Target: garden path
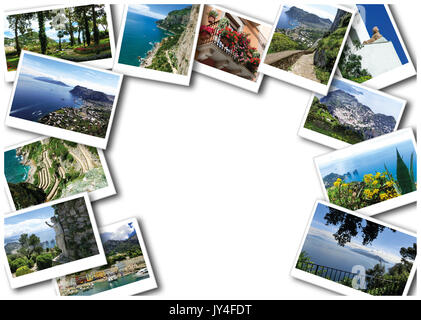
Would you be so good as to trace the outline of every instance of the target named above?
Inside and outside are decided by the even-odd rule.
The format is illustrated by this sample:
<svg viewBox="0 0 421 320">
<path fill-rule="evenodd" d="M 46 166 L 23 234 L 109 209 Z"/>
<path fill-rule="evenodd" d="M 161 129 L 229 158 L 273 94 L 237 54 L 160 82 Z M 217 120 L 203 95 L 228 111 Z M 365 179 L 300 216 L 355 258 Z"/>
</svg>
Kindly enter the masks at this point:
<svg viewBox="0 0 421 320">
<path fill-rule="evenodd" d="M 306 54 L 301 56 L 294 64 L 291 68 L 291 72 L 295 74 L 303 77 L 317 82 L 320 83 L 320 81 L 315 74 L 314 65 L 313 60 L 314 62 L 314 52 L 311 54 Z"/>
</svg>

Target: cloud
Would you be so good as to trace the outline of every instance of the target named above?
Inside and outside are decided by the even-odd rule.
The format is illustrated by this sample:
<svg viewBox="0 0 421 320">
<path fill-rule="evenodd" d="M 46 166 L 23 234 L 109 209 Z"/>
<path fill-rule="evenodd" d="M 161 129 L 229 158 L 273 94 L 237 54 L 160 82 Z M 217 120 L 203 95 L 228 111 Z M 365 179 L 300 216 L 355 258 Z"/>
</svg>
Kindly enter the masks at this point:
<svg viewBox="0 0 421 320">
<path fill-rule="evenodd" d="M 136 4 L 134 5 L 130 5 L 128 10 L 131 12 L 150 17 L 157 19 L 164 19 L 166 16 L 162 14 L 154 12 L 152 12 L 150 7 L 148 5 L 140 4 Z"/>
<path fill-rule="evenodd" d="M 124 224 L 117 228 L 115 231 L 102 234 L 101 237 L 105 241 L 112 240 L 116 240 L 120 241 L 128 239 L 129 235 L 133 232 L 134 229 L 132 225 L 126 224 Z"/>
<path fill-rule="evenodd" d="M 391 253 L 378 249 L 371 248 L 351 241 L 345 245 L 345 248 L 349 249 L 354 252 L 372 258 L 377 256 L 386 261 L 392 264 L 401 262 L 401 257 Z M 337 243 L 333 235 L 330 231 L 324 230 L 319 229 L 311 226 L 308 232 L 308 235 L 314 237 Z"/>
<path fill-rule="evenodd" d="M 49 229 L 50 227 L 47 226 L 45 222 L 49 220 L 47 219 L 30 219 L 32 220 L 27 220 L 19 222 L 15 224 L 5 224 L 4 227 L 5 234 L 4 235 L 5 238 L 8 238 L 25 233 L 30 234 L 38 233 Z"/>
<path fill-rule="evenodd" d="M 321 18 L 326 18 L 332 21 L 333 23 L 335 16 L 336 15 L 331 14 L 331 13 L 315 7 L 311 5 L 299 4 L 295 4 L 295 6 L 310 13 L 314 14 L 320 17 Z"/>
</svg>

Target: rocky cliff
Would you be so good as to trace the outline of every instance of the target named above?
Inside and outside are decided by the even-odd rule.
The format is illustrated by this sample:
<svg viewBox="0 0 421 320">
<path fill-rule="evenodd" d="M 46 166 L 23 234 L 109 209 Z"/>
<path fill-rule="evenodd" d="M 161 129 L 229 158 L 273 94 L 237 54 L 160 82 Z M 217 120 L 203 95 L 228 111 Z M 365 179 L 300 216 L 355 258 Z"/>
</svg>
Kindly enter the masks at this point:
<svg viewBox="0 0 421 320">
<path fill-rule="evenodd" d="M 70 92 L 71 94 L 81 98 L 85 100 L 89 100 L 108 103 L 113 103 L 114 97 L 115 96 L 107 95 L 102 92 L 90 89 L 77 85 Z"/>
<path fill-rule="evenodd" d="M 177 66 L 176 68 L 179 74 L 187 75 L 189 70 L 191 55 L 193 54 L 192 49 L 194 43 L 195 37 L 195 32 L 198 21 L 199 10 L 200 6 L 198 5 L 193 5 L 190 12 L 187 25 L 178 42 L 176 47 L 174 51 L 177 61 Z"/>
<path fill-rule="evenodd" d="M 289 17 L 298 21 L 302 25 L 310 28 L 314 28 L 328 30 L 330 27 L 332 23 L 329 19 L 322 18 L 314 14 L 308 12 L 294 6 L 293 5 L 286 13 Z"/>
<path fill-rule="evenodd" d="M 338 9 L 338 10 L 336 14 L 335 18 L 331 26 L 329 31 L 332 32 L 336 30 L 339 27 L 345 24 L 344 21 L 342 21 L 347 14 L 349 15 L 350 14 L 345 11 Z"/>
<path fill-rule="evenodd" d="M 331 92 L 326 96 L 320 99 L 320 102 L 326 105 L 330 114 L 337 118 L 342 125 L 353 129 L 362 133 L 366 139 L 368 139 L 388 133 L 392 132 L 396 124 L 394 117 L 385 115 L 380 113 L 375 113 L 367 106 L 361 103 L 352 95 L 341 90 L 336 90 Z"/>
<path fill-rule="evenodd" d="M 97 255 L 99 252 L 92 227 L 88 211 L 83 197 L 76 199 L 54 205 L 56 224 L 54 228 L 56 232 L 56 239 L 58 236 L 56 229 L 57 228 L 63 231 L 63 241 L 66 248 L 61 248 L 61 242 L 57 238 L 56 240 L 57 244 L 63 252 L 68 254 L 62 258 L 72 261 L 92 256 Z"/>
<path fill-rule="evenodd" d="M 155 23 L 160 27 L 170 31 L 177 32 L 178 28 L 176 27 L 181 26 L 186 26 L 189 21 L 191 7 L 189 7 L 179 10 L 175 10 L 168 13 L 167 17 L 165 19 L 159 20 Z"/>
</svg>

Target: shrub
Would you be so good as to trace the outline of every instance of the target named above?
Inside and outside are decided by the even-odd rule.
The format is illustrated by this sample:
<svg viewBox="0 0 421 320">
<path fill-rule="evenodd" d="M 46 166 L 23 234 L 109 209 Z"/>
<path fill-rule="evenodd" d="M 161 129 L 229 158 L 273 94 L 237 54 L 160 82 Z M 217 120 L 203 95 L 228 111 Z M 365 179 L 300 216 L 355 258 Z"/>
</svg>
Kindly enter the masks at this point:
<svg viewBox="0 0 421 320">
<path fill-rule="evenodd" d="M 27 267 L 29 266 L 23 266 L 19 268 L 18 268 L 16 272 L 16 277 L 22 276 L 33 272 L 30 268 Z"/>
<path fill-rule="evenodd" d="M 40 270 L 46 269 L 52 267 L 52 262 L 53 258 L 51 254 L 47 253 L 49 254 L 43 254 L 39 255 L 36 259 L 37 269 Z"/>
<path fill-rule="evenodd" d="M 10 268 L 12 273 L 13 273 L 20 268 L 24 266 L 28 266 L 29 264 L 29 260 L 25 257 L 21 257 L 16 259 L 12 261 L 11 260 Z"/>
<path fill-rule="evenodd" d="M 280 52 L 288 50 L 296 50 L 301 49 L 301 45 L 287 36 L 281 33 L 275 32 L 274 34 L 268 50 L 268 54 L 273 53 Z"/>
</svg>

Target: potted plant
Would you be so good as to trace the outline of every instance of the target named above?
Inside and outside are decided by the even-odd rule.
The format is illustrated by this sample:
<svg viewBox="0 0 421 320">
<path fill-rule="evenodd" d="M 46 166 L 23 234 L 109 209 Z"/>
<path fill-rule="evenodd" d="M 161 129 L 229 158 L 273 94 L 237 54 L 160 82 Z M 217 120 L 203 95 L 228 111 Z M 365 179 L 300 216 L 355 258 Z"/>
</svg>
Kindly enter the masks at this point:
<svg viewBox="0 0 421 320">
<path fill-rule="evenodd" d="M 202 41 L 205 41 L 209 39 L 213 33 L 214 33 L 215 29 L 211 27 L 203 25 L 201 25 L 199 33 L 199 36 Z"/>
<path fill-rule="evenodd" d="M 219 35 L 221 43 L 226 47 L 233 50 L 234 46 L 238 40 L 238 33 L 230 28 L 228 27 L 218 31 L 218 35 Z"/>
<path fill-rule="evenodd" d="M 259 59 L 261 58 L 252 57 L 247 61 L 246 66 L 250 71 L 254 73 L 256 72 L 261 60 Z"/>
<path fill-rule="evenodd" d="M 225 17 L 224 17 L 220 19 L 218 25 L 218 29 L 224 29 L 229 26 L 229 20 Z"/>
<path fill-rule="evenodd" d="M 211 10 L 208 14 L 208 23 L 211 24 L 215 23 L 216 19 L 218 16 L 218 12 L 215 10 Z"/>
</svg>

